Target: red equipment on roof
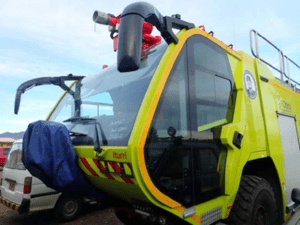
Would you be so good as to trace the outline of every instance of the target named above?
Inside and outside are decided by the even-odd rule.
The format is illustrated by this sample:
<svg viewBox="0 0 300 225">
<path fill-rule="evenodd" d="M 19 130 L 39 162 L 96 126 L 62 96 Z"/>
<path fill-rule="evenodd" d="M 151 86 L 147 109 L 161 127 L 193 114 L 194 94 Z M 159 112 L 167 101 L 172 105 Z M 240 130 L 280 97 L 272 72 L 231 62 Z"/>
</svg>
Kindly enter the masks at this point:
<svg viewBox="0 0 300 225">
<path fill-rule="evenodd" d="M 150 23 L 146 22 L 143 23 L 142 46 L 142 50 L 144 50 L 160 42 L 162 37 L 158 36 L 153 36 L 151 35 L 153 28 L 153 27 Z M 96 16 L 94 13 L 94 21 L 101 24 L 113 26 L 112 31 L 113 29 L 116 33 L 118 31 L 118 27 L 121 21 L 120 19 L 121 15 L 117 17 L 112 16 L 112 15 L 97 11 L 97 12 Z M 114 51 L 118 50 L 117 49 L 117 40 L 118 36 L 117 35 L 113 37 L 114 43 L 113 41 L 114 46 Z"/>
</svg>

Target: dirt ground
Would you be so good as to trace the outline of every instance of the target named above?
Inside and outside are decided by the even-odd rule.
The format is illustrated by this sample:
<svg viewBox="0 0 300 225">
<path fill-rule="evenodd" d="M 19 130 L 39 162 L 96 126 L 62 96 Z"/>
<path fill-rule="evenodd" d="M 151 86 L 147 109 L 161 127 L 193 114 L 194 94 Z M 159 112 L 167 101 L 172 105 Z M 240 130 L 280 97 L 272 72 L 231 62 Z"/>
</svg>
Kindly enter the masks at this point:
<svg viewBox="0 0 300 225">
<path fill-rule="evenodd" d="M 83 211 L 79 217 L 75 220 L 70 222 L 64 223 L 55 218 L 54 212 L 52 210 L 48 211 L 44 211 L 26 214 L 22 215 L 0 203 L 0 224 L 3 225 L 49 225 L 56 225 L 60 224 L 73 225 L 84 225 L 88 224 L 95 225 L 124 225 L 117 218 L 114 213 L 112 207 L 101 204 L 85 204 Z M 2 176 L 2 168 L 0 168 L 0 179 Z"/>
<path fill-rule="evenodd" d="M 75 220 L 70 222 L 64 223 L 55 218 L 53 211 L 46 211 L 31 213 L 23 215 L 20 215 L 16 212 L 1 204 L 0 207 L 0 224 L 3 225 L 29 225 L 27 224 L 34 225 L 56 225 L 61 224 L 72 225 L 70 224 L 79 225 L 84 225 L 88 224 L 99 225 L 105 225 L 109 224 L 116 225 L 120 225 L 124 224 L 118 220 L 114 214 L 113 210 L 104 206 L 98 205 L 86 205 L 81 215 Z"/>
</svg>

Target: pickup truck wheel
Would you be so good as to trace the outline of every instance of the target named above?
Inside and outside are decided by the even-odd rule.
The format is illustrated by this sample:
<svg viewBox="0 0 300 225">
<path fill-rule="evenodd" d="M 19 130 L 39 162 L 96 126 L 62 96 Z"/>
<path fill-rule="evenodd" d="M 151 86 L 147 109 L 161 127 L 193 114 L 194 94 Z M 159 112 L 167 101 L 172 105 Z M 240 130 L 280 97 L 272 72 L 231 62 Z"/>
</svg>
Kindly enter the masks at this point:
<svg viewBox="0 0 300 225">
<path fill-rule="evenodd" d="M 230 223 L 228 224 L 235 225 L 274 225 L 276 222 L 276 202 L 274 193 L 272 188 L 268 182 L 265 179 L 255 176 L 246 175 L 242 177 L 238 193 L 231 212 L 229 218 Z"/>
<path fill-rule="evenodd" d="M 79 198 L 74 198 L 63 196 L 58 200 L 58 201 L 55 207 L 55 211 L 56 217 L 64 221 L 70 221 L 74 219 L 78 216 L 82 209 L 82 205 L 83 203 L 81 199 Z"/>
</svg>

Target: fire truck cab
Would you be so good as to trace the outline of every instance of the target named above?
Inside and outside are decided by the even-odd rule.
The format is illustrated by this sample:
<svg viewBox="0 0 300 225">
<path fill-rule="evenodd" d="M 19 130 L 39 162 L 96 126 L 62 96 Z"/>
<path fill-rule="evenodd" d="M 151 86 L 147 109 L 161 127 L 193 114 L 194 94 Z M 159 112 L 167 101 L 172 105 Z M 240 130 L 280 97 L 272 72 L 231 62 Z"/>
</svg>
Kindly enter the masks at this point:
<svg viewBox="0 0 300 225">
<path fill-rule="evenodd" d="M 202 27 L 181 20 L 179 15 L 164 17 L 151 4 L 138 2 L 126 7 L 119 18 L 117 64 L 104 69 L 95 76 L 67 78 L 75 81 L 70 88 L 65 88 L 66 92 L 48 116 L 47 120 L 65 124 L 69 131 L 74 148 L 78 156 L 78 165 L 92 184 L 96 187 L 117 199 L 115 207 L 118 218 L 126 224 L 147 220 L 154 224 L 188 223 L 193 224 L 214 224 L 218 223 L 242 225 L 255 225 L 282 224 L 300 204 L 290 196 L 299 194 L 300 182 L 295 172 L 299 167 L 299 136 L 297 132 L 300 125 L 297 119 L 300 95 L 299 89 L 292 85 L 289 76 L 287 85 L 283 79 L 276 79 L 264 61 L 260 57 L 253 58 L 244 52 L 237 52 L 216 38 Z M 160 32 L 164 40 L 145 47 L 142 30 L 145 21 L 156 27 Z M 116 17 L 96 11 L 93 18 L 96 23 L 111 25 Z M 19 96 L 34 82 L 18 89 Z M 173 29 L 180 29 L 177 35 L 173 34 Z M 256 39 L 260 35 L 253 30 Z M 17 96 L 16 102 L 18 110 L 19 101 Z"/>
</svg>

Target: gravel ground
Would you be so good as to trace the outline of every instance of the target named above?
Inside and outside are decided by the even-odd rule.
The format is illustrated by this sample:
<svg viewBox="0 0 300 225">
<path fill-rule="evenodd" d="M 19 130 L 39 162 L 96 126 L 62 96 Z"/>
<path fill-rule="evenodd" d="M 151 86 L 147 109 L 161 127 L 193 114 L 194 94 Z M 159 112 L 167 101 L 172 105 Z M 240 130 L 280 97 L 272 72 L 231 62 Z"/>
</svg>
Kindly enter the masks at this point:
<svg viewBox="0 0 300 225">
<path fill-rule="evenodd" d="M 27 224 L 34 225 L 56 225 L 61 224 L 72 225 L 70 224 L 79 225 L 91 224 L 100 225 L 105 225 L 109 224 L 116 225 L 124 225 L 116 217 L 113 212 L 112 208 L 108 208 L 104 206 L 98 205 L 87 205 L 80 216 L 75 220 L 70 222 L 64 223 L 55 218 L 53 211 L 44 211 L 26 214 L 24 215 L 20 215 L 16 212 L 5 206 L 2 203 L 0 206 L 0 224 L 3 225 L 29 225 Z"/>
</svg>

